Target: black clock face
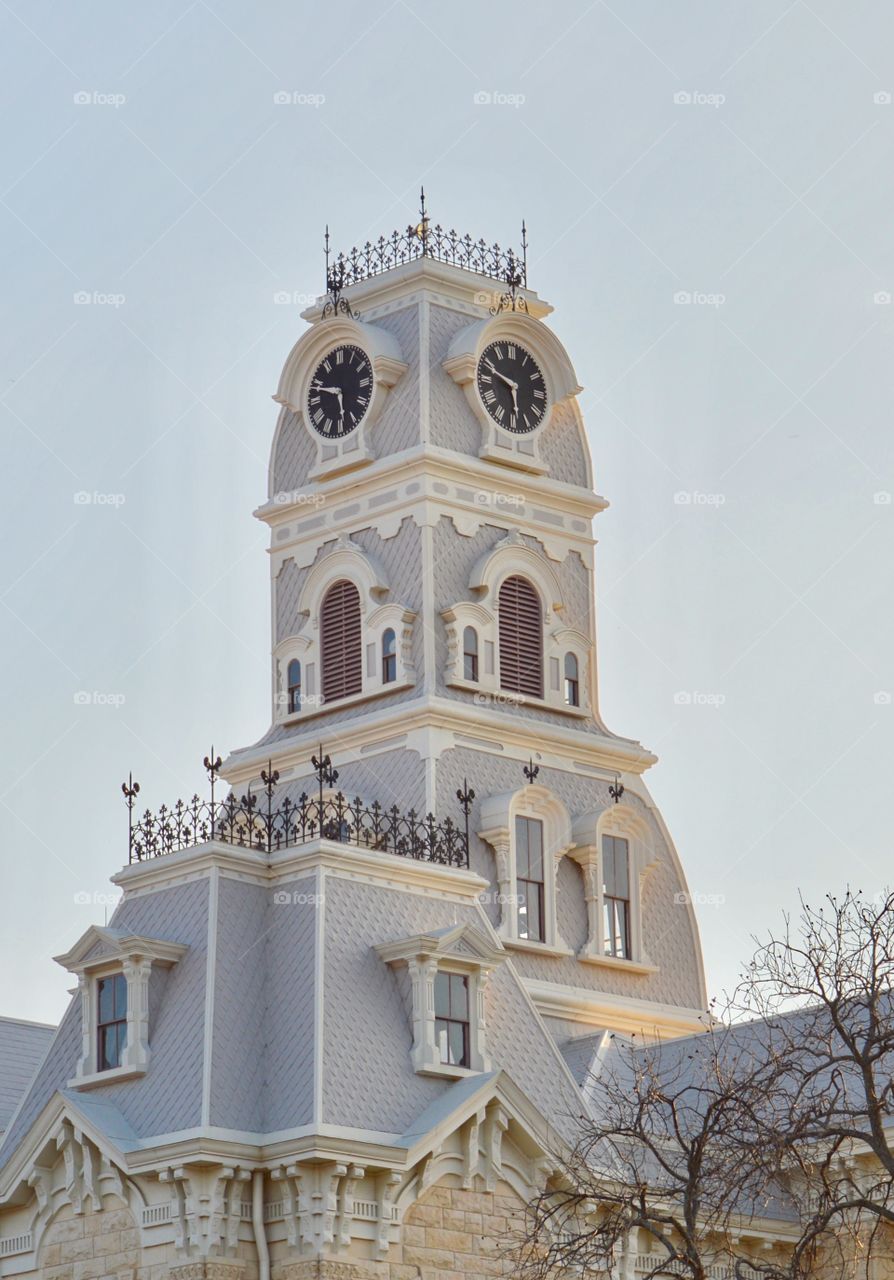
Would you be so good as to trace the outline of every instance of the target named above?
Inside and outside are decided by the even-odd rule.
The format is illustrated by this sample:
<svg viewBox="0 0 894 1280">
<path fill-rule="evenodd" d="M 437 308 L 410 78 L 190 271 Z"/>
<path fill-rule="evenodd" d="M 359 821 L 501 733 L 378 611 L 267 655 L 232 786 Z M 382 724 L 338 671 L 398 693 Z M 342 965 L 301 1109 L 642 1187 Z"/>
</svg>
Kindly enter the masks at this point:
<svg viewBox="0 0 894 1280">
<path fill-rule="evenodd" d="M 334 348 L 319 363 L 311 379 L 307 400 L 309 419 L 316 431 L 325 438 L 338 439 L 350 434 L 360 423 L 369 406 L 373 389 L 373 378 L 371 364 L 366 354 L 358 346 L 345 344 Z"/>
<path fill-rule="evenodd" d="M 515 434 L 526 434 L 536 429 L 544 419 L 547 405 L 547 395 L 543 374 L 534 357 L 520 345 L 508 340 L 500 340 L 488 345 L 478 361 L 477 380 L 478 390 L 487 412 L 499 426 Z"/>
</svg>

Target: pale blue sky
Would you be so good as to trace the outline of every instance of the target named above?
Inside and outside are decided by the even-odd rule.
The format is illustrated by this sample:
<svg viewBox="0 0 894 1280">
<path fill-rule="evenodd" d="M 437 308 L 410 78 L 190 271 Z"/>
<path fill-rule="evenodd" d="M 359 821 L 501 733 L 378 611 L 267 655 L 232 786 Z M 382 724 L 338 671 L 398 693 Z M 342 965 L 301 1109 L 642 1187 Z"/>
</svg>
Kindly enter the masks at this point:
<svg viewBox="0 0 894 1280">
<path fill-rule="evenodd" d="M 711 992 L 731 979 L 757 931 L 797 902 L 852 883 L 874 894 L 891 877 L 890 782 L 894 720 L 894 615 L 890 595 L 894 509 L 873 496 L 894 491 L 891 420 L 893 307 L 876 298 L 894 292 L 891 225 L 894 25 L 887 5 L 833 0 L 511 4 L 345 3 L 90 3 L 2 0 L 2 195 L 4 532 L 0 544 L 3 655 L 1 1013 L 55 1021 L 71 979 L 49 960 L 103 914 L 101 897 L 127 852 L 121 781 L 132 768 L 152 804 L 202 786 L 202 754 L 251 742 L 267 725 L 269 622 L 264 529 L 250 515 L 263 496 L 278 369 L 304 324 L 274 294 L 320 290 L 324 223 L 343 247 L 411 221 L 423 179 L 433 219 L 502 243 L 528 219 L 531 284 L 556 307 L 553 323 L 577 365 L 600 490 L 613 504 L 597 525 L 602 708 L 610 725 L 660 753 L 650 778 L 696 893 Z M 75 503 L 78 491 L 124 501 Z"/>
</svg>

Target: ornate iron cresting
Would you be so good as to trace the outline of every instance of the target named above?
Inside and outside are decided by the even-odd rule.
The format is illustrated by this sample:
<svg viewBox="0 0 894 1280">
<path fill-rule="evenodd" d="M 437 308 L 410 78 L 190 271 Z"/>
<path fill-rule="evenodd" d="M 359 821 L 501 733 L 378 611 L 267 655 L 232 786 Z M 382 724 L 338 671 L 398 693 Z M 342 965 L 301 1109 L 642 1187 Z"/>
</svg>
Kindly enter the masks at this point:
<svg viewBox="0 0 894 1280">
<path fill-rule="evenodd" d="M 523 767 L 523 773 L 526 778 L 529 785 L 534 783 L 540 771 L 539 765 L 535 765 L 532 758 L 530 758 L 527 766 Z"/>
<path fill-rule="evenodd" d="M 616 773 L 614 784 L 609 784 L 609 794 L 615 804 L 619 803 L 625 792 L 625 788 L 620 780 L 620 776 Z"/>
<path fill-rule="evenodd" d="M 523 294 L 519 294 L 519 289 L 526 284 L 527 235 L 525 222 L 522 221 L 522 259 L 519 260 L 511 248 L 507 254 L 507 260 L 504 278 L 506 289 L 500 296 L 494 306 L 490 308 L 490 313 L 493 317 L 506 310 L 528 312 L 527 301 Z"/>
<path fill-rule="evenodd" d="M 449 818 L 439 823 L 432 814 L 422 816 L 412 809 L 403 814 L 396 805 L 387 810 L 377 803 L 365 806 L 359 797 L 349 801 L 342 792 L 327 796 L 322 788 L 333 784 L 338 775 L 322 752 L 313 761 L 319 782 L 318 796 L 312 798 L 304 792 L 295 803 L 286 796 L 276 804 L 274 792 L 280 776 L 270 763 L 260 774 L 265 802 L 260 808 L 257 796 L 250 791 L 239 799 L 232 792 L 224 801 L 202 800 L 199 796 L 145 813 L 134 821 L 133 805 L 140 786 L 130 778 L 122 787 L 128 807 L 130 863 L 139 862 L 214 841 L 268 853 L 323 838 L 412 859 L 449 866 L 468 867 L 469 811 L 475 793 L 467 788 L 459 796 L 465 815 L 464 830 Z"/>
<path fill-rule="evenodd" d="M 330 264 L 328 226 L 326 233 L 327 291 L 328 299 L 323 315 L 336 314 L 340 306 L 348 306 L 341 293 L 345 288 L 408 262 L 423 258 L 430 258 L 506 283 L 505 306 L 498 303 L 498 309 L 526 309 L 523 298 L 517 296 L 519 288 L 527 287 L 527 237 L 523 223 L 521 253 L 463 235 L 437 224 L 432 227 L 425 203 L 425 192 L 420 192 L 420 215 L 418 223 L 336 255 Z M 336 288 L 330 287 L 330 275 Z"/>
<path fill-rule="evenodd" d="M 344 286 L 348 283 L 345 268 L 340 255 L 334 262 L 330 262 L 330 242 L 329 229 L 327 224 L 325 234 L 326 289 L 327 299 L 323 307 L 322 318 L 339 315 L 344 315 L 356 319 L 357 315 L 352 309 L 349 302 L 343 295 Z"/>
</svg>

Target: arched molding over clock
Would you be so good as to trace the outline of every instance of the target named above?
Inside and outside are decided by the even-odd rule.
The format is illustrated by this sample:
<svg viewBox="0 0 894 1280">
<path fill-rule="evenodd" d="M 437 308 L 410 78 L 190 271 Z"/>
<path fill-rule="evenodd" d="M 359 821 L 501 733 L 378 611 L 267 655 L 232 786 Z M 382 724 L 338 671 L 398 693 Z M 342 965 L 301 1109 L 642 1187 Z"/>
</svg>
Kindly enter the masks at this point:
<svg viewBox="0 0 894 1280">
<path fill-rule="evenodd" d="M 447 655 L 445 679 L 448 686 L 491 698 L 497 707 L 506 701 L 564 713 L 581 719 L 592 717 L 591 688 L 591 641 L 588 634 L 563 622 L 564 599 L 560 580 L 546 557 L 526 544 L 517 531 L 510 532 L 475 562 L 469 581 L 470 599 L 456 603 L 441 612 L 447 631 Z M 537 652 L 542 665 L 542 696 L 520 691 L 501 669 L 500 599 L 502 585 L 510 578 L 521 578 L 530 584 L 539 601 L 541 637 L 531 637 L 530 652 Z M 566 701 L 565 659 L 569 653 L 575 658 L 579 675 L 577 704 Z M 470 679 L 470 669 L 465 660 L 469 628 L 473 631 L 478 654 L 475 679 Z"/>
<path fill-rule="evenodd" d="M 395 335 L 381 326 L 340 315 L 318 323 L 295 344 L 286 361 L 273 399 L 294 413 L 313 442 L 317 461 L 307 477 L 312 480 L 325 478 L 372 461 L 375 457 L 371 440 L 371 431 L 384 408 L 388 393 L 408 368 Z M 344 357 L 344 368 L 356 365 L 357 377 L 342 388 L 347 396 L 356 398 L 343 405 L 337 371 L 325 381 L 333 388 L 324 392 L 321 408 L 311 405 L 311 395 L 319 398 L 322 379 L 320 369 L 324 362 L 331 359 L 334 370 L 336 353 Z M 358 386 L 370 378 L 370 386 Z"/>
<path fill-rule="evenodd" d="M 412 659 L 412 641 L 415 612 L 399 601 L 392 600 L 390 583 L 379 561 L 346 536 L 322 554 L 308 572 L 296 602 L 292 634 L 284 636 L 274 648 L 273 693 L 275 723 L 299 723 L 335 706 L 341 707 L 413 685 L 416 676 Z M 360 666 L 359 685 L 348 693 L 324 700 L 322 618 L 324 603 L 331 589 L 345 582 L 355 588 L 359 599 L 359 631 L 343 638 L 343 643 L 355 646 Z M 297 710 L 289 693 L 288 666 L 296 660 L 301 662 L 301 701 Z M 394 632 L 393 663 L 383 664 L 383 647 L 388 632 Z"/>
<path fill-rule="evenodd" d="M 454 381 L 462 387 L 482 430 L 480 457 L 540 474 L 550 471 L 540 452 L 540 442 L 557 406 L 572 399 L 582 390 L 568 355 L 555 335 L 544 324 L 521 312 L 508 311 L 488 319 L 475 322 L 456 331 L 442 366 Z M 494 395 L 489 408 L 482 397 L 482 376 L 493 380 Z M 529 385 L 533 387 L 528 404 L 517 399 Z M 541 387 L 545 395 L 545 408 L 540 413 L 540 402 L 532 397 L 540 395 Z M 513 419 L 513 407 L 519 411 Z"/>
</svg>

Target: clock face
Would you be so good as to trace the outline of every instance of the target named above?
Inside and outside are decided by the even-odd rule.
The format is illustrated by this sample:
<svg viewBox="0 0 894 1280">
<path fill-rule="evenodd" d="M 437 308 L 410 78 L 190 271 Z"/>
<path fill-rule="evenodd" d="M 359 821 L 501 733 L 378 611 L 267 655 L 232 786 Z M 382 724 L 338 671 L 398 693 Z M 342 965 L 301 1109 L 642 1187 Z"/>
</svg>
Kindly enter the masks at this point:
<svg viewBox="0 0 894 1280">
<path fill-rule="evenodd" d="M 359 425 L 370 404 L 373 388 L 373 376 L 370 361 L 364 351 L 354 345 L 345 344 L 334 348 L 319 363 L 311 379 L 307 399 L 307 405 L 310 422 L 316 431 L 325 438 L 337 439 L 347 436 Z"/>
<path fill-rule="evenodd" d="M 493 420 L 504 429 L 515 434 L 526 434 L 536 429 L 544 420 L 547 404 L 545 381 L 541 370 L 533 356 L 524 348 L 513 341 L 500 340 L 488 345 L 479 359 L 477 373 L 477 387 L 486 410 Z"/>
</svg>

